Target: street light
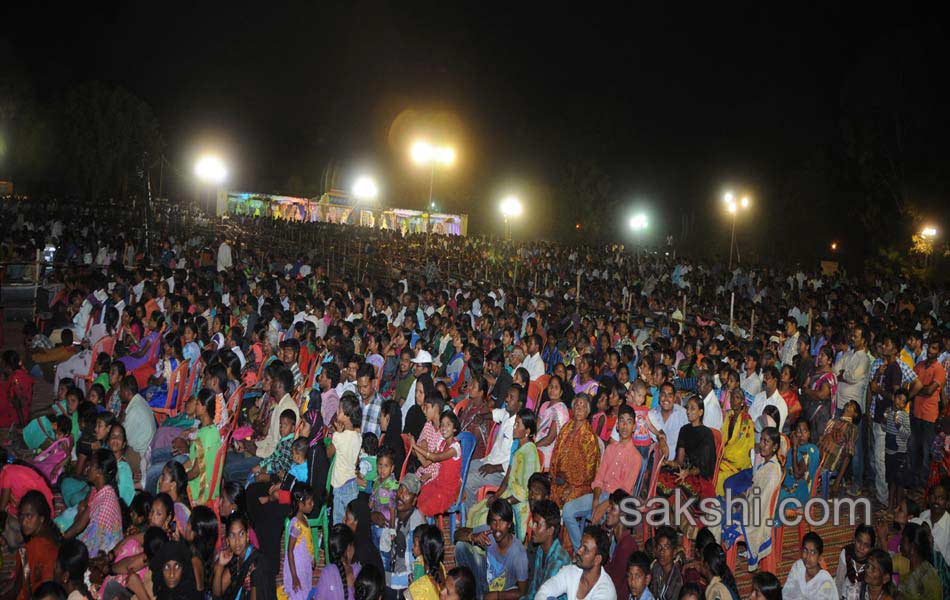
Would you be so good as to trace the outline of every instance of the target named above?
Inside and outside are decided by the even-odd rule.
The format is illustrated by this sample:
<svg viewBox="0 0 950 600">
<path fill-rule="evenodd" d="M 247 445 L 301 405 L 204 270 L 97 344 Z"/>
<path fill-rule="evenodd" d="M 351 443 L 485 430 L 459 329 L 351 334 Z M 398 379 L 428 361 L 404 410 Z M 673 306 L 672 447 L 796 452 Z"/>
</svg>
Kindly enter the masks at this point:
<svg viewBox="0 0 950 600">
<path fill-rule="evenodd" d="M 436 166 L 449 167 L 455 162 L 456 154 L 453 148 L 446 146 L 435 146 L 426 141 L 421 140 L 414 143 L 411 148 L 411 155 L 414 162 L 420 165 L 428 165 L 430 168 L 430 184 L 428 201 L 431 206 L 432 198 L 434 178 L 434 173 Z"/>
<path fill-rule="evenodd" d="M 196 164 L 195 169 L 195 175 L 203 182 L 217 185 L 223 183 L 227 176 L 227 170 L 223 162 L 218 156 L 208 155 L 200 158 Z"/>
<path fill-rule="evenodd" d="M 740 209 L 745 210 L 750 207 L 751 202 L 748 196 L 743 196 L 737 204 L 734 194 L 731 192 L 726 192 L 723 197 L 726 209 L 732 216 L 731 236 L 730 247 L 729 270 L 731 273 L 731 268 L 733 253 L 735 246 L 735 234 L 736 216 Z"/>
<path fill-rule="evenodd" d="M 354 197 L 358 200 L 375 200 L 378 195 L 378 188 L 374 180 L 370 177 L 365 175 L 357 178 L 354 183 L 353 190 Z"/>
<path fill-rule="evenodd" d="M 506 232 L 506 239 L 511 240 L 510 225 L 510 218 L 520 216 L 523 211 L 523 207 L 519 199 L 515 196 L 507 196 L 502 201 L 500 205 L 500 209 L 504 217 Z"/>
<path fill-rule="evenodd" d="M 199 181 L 206 184 L 212 189 L 216 190 L 226 179 L 228 174 L 227 169 L 223 161 L 217 155 L 206 155 L 199 158 L 195 165 L 194 172 Z M 217 210 L 215 206 L 213 211 L 215 232 L 217 224 Z M 216 204 L 216 198 L 212 201 Z"/>
<path fill-rule="evenodd" d="M 637 256 L 638 262 L 640 255 L 640 240 L 642 233 L 648 228 L 649 224 L 647 215 L 643 213 L 638 213 L 630 218 L 629 223 L 630 228 L 633 230 L 637 239 Z"/>
</svg>

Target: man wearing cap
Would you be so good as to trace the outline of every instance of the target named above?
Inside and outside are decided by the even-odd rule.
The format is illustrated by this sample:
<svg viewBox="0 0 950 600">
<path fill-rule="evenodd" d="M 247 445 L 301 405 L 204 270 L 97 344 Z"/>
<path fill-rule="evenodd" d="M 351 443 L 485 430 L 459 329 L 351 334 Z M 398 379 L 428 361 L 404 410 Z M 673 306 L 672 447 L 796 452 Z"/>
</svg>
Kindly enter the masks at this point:
<svg viewBox="0 0 950 600">
<path fill-rule="evenodd" d="M 403 422 L 405 424 L 408 411 L 415 402 L 416 387 L 418 378 L 427 373 L 431 373 L 432 357 L 428 351 L 424 350 L 420 350 L 416 356 L 410 360 L 412 365 L 413 375 L 416 379 L 412 384 L 401 407 Z"/>
<path fill-rule="evenodd" d="M 373 513 L 372 517 L 374 521 L 373 536 L 376 540 L 378 531 L 379 548 L 384 557 L 384 564 L 386 568 L 386 586 L 395 591 L 408 589 L 413 566 L 412 548 L 413 544 L 413 530 L 426 522 L 422 514 L 416 507 L 417 498 L 421 488 L 421 482 L 414 473 L 407 473 L 400 484 L 396 496 L 396 526 L 394 530 L 387 529 L 389 524 L 380 513 Z"/>
</svg>

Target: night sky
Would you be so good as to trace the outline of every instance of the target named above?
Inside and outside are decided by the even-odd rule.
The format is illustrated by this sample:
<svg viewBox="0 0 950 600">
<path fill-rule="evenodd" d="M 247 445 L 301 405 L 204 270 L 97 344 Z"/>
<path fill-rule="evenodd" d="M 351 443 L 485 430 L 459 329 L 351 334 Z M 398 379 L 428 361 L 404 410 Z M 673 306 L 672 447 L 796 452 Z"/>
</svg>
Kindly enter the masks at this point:
<svg viewBox="0 0 950 600">
<path fill-rule="evenodd" d="M 504 191 L 519 191 L 531 211 L 533 231 L 545 231 L 574 216 L 553 201 L 569 163 L 593 160 L 611 179 L 611 197 L 651 208 L 664 230 L 676 230 L 679 209 L 707 209 L 727 185 L 743 184 L 763 202 L 781 186 L 785 174 L 837 142 L 843 84 L 867 57 L 879 52 L 909 52 L 935 103 L 945 100 L 947 44 L 943 18 L 924 9 L 819 3 L 815 6 L 715 3 L 696 8 L 646 6 L 612 9 L 584 3 L 568 13 L 543 3 L 514 9 L 510 4 L 402 3 L 176 3 L 106 2 L 26 8 L 4 20 L 0 53 L 11 53 L 29 74 L 41 100 L 80 80 L 98 79 L 122 84 L 155 108 L 167 145 L 167 158 L 182 175 L 168 174 L 167 187 L 185 186 L 195 152 L 219 148 L 233 166 L 232 187 L 250 191 L 317 193 L 327 162 L 336 161 L 343 185 L 362 169 L 379 174 L 388 204 L 421 209 L 429 176 L 408 164 L 407 147 L 414 131 L 430 129 L 458 147 L 458 166 L 436 177 L 436 194 L 443 208 L 471 213 L 475 228 L 496 227 L 496 201 Z"/>
</svg>

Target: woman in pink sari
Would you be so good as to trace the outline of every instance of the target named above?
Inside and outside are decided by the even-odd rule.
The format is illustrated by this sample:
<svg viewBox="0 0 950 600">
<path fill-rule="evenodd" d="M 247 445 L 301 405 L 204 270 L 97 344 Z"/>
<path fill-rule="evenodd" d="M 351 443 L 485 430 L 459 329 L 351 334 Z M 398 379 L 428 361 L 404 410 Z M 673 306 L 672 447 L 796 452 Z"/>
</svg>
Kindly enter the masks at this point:
<svg viewBox="0 0 950 600">
<path fill-rule="evenodd" d="M 550 378 L 547 387 L 542 395 L 542 401 L 539 412 L 540 424 L 538 432 L 536 436 L 538 449 L 541 453 L 543 461 L 542 467 L 545 471 L 549 468 L 554 445 L 560 430 L 570 419 L 570 413 L 563 400 L 564 392 L 564 382 L 559 376 L 555 375 Z"/>
<path fill-rule="evenodd" d="M 828 421 L 834 416 L 835 408 L 834 403 L 837 387 L 837 379 L 831 368 L 834 362 L 834 351 L 827 343 L 819 351 L 816 362 L 816 369 L 802 390 L 801 402 L 803 409 L 802 415 L 810 421 L 812 432 L 824 432 Z"/>
</svg>

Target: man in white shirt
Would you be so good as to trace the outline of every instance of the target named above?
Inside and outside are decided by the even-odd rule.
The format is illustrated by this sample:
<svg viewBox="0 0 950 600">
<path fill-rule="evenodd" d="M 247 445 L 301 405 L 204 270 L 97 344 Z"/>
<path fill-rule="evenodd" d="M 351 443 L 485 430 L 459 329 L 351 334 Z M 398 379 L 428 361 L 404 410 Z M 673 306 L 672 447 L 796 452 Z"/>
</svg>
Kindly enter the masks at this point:
<svg viewBox="0 0 950 600">
<path fill-rule="evenodd" d="M 785 319 L 785 341 L 780 352 L 780 359 L 783 365 L 793 365 L 793 360 L 798 351 L 797 349 L 799 334 L 798 327 L 798 323 L 794 317 L 788 316 Z"/>
<path fill-rule="evenodd" d="M 698 374 L 697 381 L 697 387 L 700 395 L 703 399 L 704 410 L 703 425 L 711 429 L 722 430 L 723 418 L 721 407 L 713 385 L 712 378 L 707 371 L 702 371 Z"/>
<path fill-rule="evenodd" d="M 529 335 L 526 341 L 527 356 L 520 365 L 528 370 L 530 381 L 535 381 L 545 374 L 545 369 L 544 363 L 540 353 L 541 337 L 537 334 Z"/>
<path fill-rule="evenodd" d="M 672 383 L 664 382 L 659 389 L 659 406 L 649 411 L 648 417 L 655 428 L 662 433 L 667 445 L 669 460 L 674 460 L 679 432 L 682 426 L 688 423 L 686 412 L 683 407 L 675 403 L 675 389 Z"/>
<path fill-rule="evenodd" d="M 546 600 L 564 595 L 569 600 L 575 600 L 581 598 L 585 600 L 616 600 L 617 596 L 613 581 L 603 567 L 609 560 L 611 542 L 606 530 L 598 526 L 588 526 L 584 532 L 581 543 L 575 551 L 573 564 L 562 567 L 555 575 L 542 584 L 535 595 L 533 600 Z"/>
<path fill-rule="evenodd" d="M 745 392 L 754 397 L 761 391 L 762 383 L 762 378 L 759 372 L 759 356 L 758 352 L 753 350 L 746 355 L 744 366 L 740 373 L 740 386 Z"/>
<path fill-rule="evenodd" d="M 763 369 L 763 377 L 764 389 L 755 398 L 749 410 L 749 414 L 753 421 L 762 415 L 765 407 L 769 405 L 773 405 L 778 409 L 780 416 L 780 421 L 778 427 L 780 432 L 784 425 L 788 415 L 788 408 L 784 399 L 777 390 L 779 378 L 779 372 L 774 366 L 770 366 Z"/>
<path fill-rule="evenodd" d="M 504 478 L 509 465 L 513 435 L 513 429 L 516 416 L 518 412 L 525 404 L 527 397 L 527 393 L 525 389 L 515 383 L 508 390 L 506 401 L 506 408 L 492 410 L 492 418 L 495 423 L 499 423 L 490 452 L 482 459 L 472 460 L 465 485 L 465 500 L 466 508 L 470 508 L 476 501 L 478 490 L 485 485 L 498 486 Z"/>
<path fill-rule="evenodd" d="M 839 359 L 835 362 L 834 371 L 837 376 L 838 385 L 836 395 L 836 406 L 840 411 L 851 400 L 855 400 L 864 412 L 866 408 L 865 403 L 867 386 L 869 381 L 870 359 L 866 347 L 865 325 L 856 323 L 851 334 L 852 349 L 842 353 Z"/>
<path fill-rule="evenodd" d="M 260 463 L 262 459 L 272 456 L 280 439 L 280 416 L 284 410 L 291 410 L 299 421 L 299 408 L 289 393 L 294 389 L 292 372 L 288 369 L 283 368 L 278 371 L 273 380 L 271 388 L 272 395 L 281 399 L 272 412 L 267 432 L 264 438 L 256 443 L 252 441 L 235 441 L 235 451 L 229 451 L 226 457 L 224 479 L 228 481 L 236 481 L 243 484 L 252 468 Z M 245 451 L 251 456 L 244 456 Z"/>
<path fill-rule="evenodd" d="M 221 272 L 229 269 L 233 266 L 231 249 L 226 240 L 223 239 L 218 249 L 217 258 L 217 271 Z"/>
<path fill-rule="evenodd" d="M 126 430 L 127 444 L 141 457 L 140 472 L 144 474 L 147 470 L 151 444 L 157 428 L 154 416 L 147 402 L 138 392 L 138 385 L 134 376 L 128 375 L 122 380 L 119 392 L 123 405 L 122 414 L 122 423 Z"/>
</svg>

